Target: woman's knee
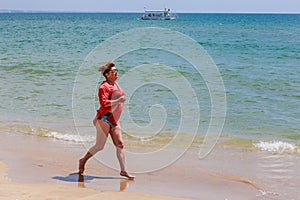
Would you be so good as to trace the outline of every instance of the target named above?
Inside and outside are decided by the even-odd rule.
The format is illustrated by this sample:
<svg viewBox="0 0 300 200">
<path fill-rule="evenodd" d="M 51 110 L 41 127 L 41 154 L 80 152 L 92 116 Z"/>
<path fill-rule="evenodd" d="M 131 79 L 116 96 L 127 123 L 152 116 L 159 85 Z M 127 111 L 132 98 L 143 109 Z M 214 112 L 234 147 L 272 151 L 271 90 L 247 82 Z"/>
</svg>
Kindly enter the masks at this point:
<svg viewBox="0 0 300 200">
<path fill-rule="evenodd" d="M 115 142 L 114 143 L 115 147 L 122 149 L 124 148 L 124 142 L 120 140 Z"/>
<path fill-rule="evenodd" d="M 124 147 L 124 141 L 123 143 L 121 128 L 120 130 L 119 126 L 115 127 L 114 129 L 112 129 L 110 133 L 114 144 L 117 148 L 119 148 L 123 149 Z"/>
</svg>

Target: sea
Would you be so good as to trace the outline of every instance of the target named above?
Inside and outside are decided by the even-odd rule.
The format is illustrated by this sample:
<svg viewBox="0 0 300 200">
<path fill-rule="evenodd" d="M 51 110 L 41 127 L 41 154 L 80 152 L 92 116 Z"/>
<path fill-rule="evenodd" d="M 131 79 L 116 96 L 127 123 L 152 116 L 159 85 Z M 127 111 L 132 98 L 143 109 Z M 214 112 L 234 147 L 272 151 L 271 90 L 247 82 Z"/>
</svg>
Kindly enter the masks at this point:
<svg viewBox="0 0 300 200">
<path fill-rule="evenodd" d="M 95 132 L 92 121 L 99 106 L 97 96 L 97 86 L 104 80 L 96 68 L 103 63 L 94 63 L 85 73 L 98 76 L 96 80 L 92 79 L 84 83 L 93 87 L 93 91 L 86 104 L 76 104 L 76 86 L 87 62 L 92 59 L 91 55 L 97 48 L 108 49 L 112 52 L 125 48 L 126 42 L 110 46 L 108 42 L 113 42 L 115 36 L 147 30 L 160 43 L 162 35 L 159 31 L 164 31 L 164 37 L 168 38 L 168 32 L 178 34 L 197 45 L 191 46 L 183 40 L 170 40 L 169 45 L 176 44 L 179 49 L 187 49 L 185 58 L 198 51 L 197 44 L 203 54 L 200 58 L 211 59 L 219 82 L 210 82 L 186 59 L 160 48 L 132 49 L 117 57 L 108 57 L 103 59 L 114 60 L 119 70 L 119 79 L 125 78 L 119 86 L 129 89 L 126 84 L 135 83 L 134 92 L 127 91 L 126 115 L 130 120 L 120 118 L 124 128 L 128 122 L 132 125 L 126 128 L 128 136 L 144 142 L 148 140 L 159 141 L 170 140 L 170 135 L 185 134 L 204 138 L 212 126 L 219 126 L 218 133 L 213 137 L 246 140 L 259 152 L 284 153 L 299 155 L 300 133 L 300 14 L 207 14 L 179 13 L 177 20 L 141 20 L 142 13 L 0 13 L 0 130 L 8 132 L 12 131 L 28 135 L 72 142 L 94 142 Z M 223 113 L 213 112 L 214 107 L 210 87 L 222 83 Z M 171 79 L 176 86 L 158 81 L 168 79 L 168 74 L 182 77 L 189 85 L 187 97 L 182 100 L 182 89 L 176 89 L 181 79 Z M 187 120 L 185 114 L 190 120 L 188 127 L 196 125 L 196 130 L 180 128 Z M 147 44 L 143 37 L 137 37 L 136 42 Z M 218 117 L 222 118 L 217 125 L 209 123 Z M 124 77 L 136 71 L 141 72 L 136 76 Z M 184 112 L 185 104 L 191 104 L 187 112 Z M 234 142 L 243 149 L 244 142 Z M 80 92 L 84 94 L 85 90 L 81 88 Z M 84 118 L 81 124 L 80 117 Z M 160 73 L 161 68 L 165 69 Z"/>
</svg>

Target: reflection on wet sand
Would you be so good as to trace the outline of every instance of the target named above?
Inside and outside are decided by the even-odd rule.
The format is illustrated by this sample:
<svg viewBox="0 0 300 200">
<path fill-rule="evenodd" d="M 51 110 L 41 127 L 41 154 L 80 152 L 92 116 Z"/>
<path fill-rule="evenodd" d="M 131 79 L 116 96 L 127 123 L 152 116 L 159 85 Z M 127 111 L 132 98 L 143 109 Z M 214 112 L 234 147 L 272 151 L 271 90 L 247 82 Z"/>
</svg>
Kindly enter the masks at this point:
<svg viewBox="0 0 300 200">
<path fill-rule="evenodd" d="M 85 188 L 85 182 L 90 181 L 94 179 L 103 179 L 101 180 L 110 179 L 118 179 L 120 180 L 120 184 L 119 191 L 125 191 L 126 189 L 129 185 L 129 183 L 133 183 L 135 181 L 131 179 L 129 179 L 118 177 L 104 177 L 94 176 L 84 175 L 77 173 L 72 173 L 67 176 L 63 177 L 61 176 L 57 176 L 53 177 L 53 179 L 69 182 L 76 182 L 78 183 L 78 187 L 83 188 Z"/>
<path fill-rule="evenodd" d="M 134 182 L 134 180 L 130 179 L 122 179 L 124 180 L 120 180 L 120 190 L 118 191 L 125 191 L 127 187 L 128 187 L 130 182 Z"/>
<path fill-rule="evenodd" d="M 83 188 L 85 188 L 84 177 L 85 176 L 79 173 L 78 174 L 78 187 Z"/>
</svg>

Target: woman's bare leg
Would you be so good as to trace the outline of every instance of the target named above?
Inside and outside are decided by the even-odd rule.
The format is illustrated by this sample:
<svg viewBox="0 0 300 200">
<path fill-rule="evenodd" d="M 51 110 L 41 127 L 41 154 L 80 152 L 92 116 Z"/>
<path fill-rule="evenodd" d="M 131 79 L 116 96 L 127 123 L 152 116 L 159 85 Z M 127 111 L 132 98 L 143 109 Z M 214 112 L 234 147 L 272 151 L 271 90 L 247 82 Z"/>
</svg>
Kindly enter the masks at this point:
<svg viewBox="0 0 300 200">
<path fill-rule="evenodd" d="M 83 173 L 85 169 L 85 165 L 88 159 L 89 159 L 98 152 L 102 150 L 104 147 L 108 136 L 109 130 L 110 128 L 108 124 L 100 120 L 97 120 L 97 123 L 95 123 L 97 133 L 96 136 L 96 141 L 95 145 L 91 147 L 84 157 L 79 160 L 79 174 L 81 174 Z"/>
<path fill-rule="evenodd" d="M 120 166 L 121 171 L 120 175 L 132 179 L 136 177 L 132 175 L 131 175 L 126 171 L 125 158 L 124 142 L 123 141 L 122 134 L 121 130 L 119 126 L 117 126 L 112 129 L 111 129 L 110 133 L 114 144 L 116 148 L 116 153 Z"/>
</svg>

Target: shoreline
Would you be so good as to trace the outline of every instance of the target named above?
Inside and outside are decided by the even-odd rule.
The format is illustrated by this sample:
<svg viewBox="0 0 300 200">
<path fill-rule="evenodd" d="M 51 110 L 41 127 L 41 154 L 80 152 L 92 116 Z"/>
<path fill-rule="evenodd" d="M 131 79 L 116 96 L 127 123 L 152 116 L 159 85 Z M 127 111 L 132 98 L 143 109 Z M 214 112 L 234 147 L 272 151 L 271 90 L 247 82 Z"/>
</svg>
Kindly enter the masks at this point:
<svg viewBox="0 0 300 200">
<path fill-rule="evenodd" d="M 198 149 L 191 146 L 185 154 L 172 164 L 156 171 L 145 173 L 139 173 L 134 181 L 125 179 L 119 176 L 119 172 L 103 165 L 96 159 L 92 159 L 88 162 L 84 176 L 79 178 L 77 171 L 78 159 L 87 151 L 82 144 L 57 140 L 56 139 L 23 134 L 2 132 L 2 138 L 0 142 L 0 149 L 2 153 L 0 161 L 7 165 L 6 179 L 11 180 L 10 184 L 20 187 L 31 187 L 24 193 L 33 195 L 45 192 L 43 188 L 52 187 L 52 191 L 58 190 L 62 187 L 83 194 L 90 193 L 80 190 L 84 188 L 100 194 L 94 195 L 113 195 L 117 192 L 116 199 L 121 190 L 123 199 L 131 199 L 137 197 L 161 199 L 167 198 L 208 199 L 257 199 L 270 197 L 277 199 L 298 195 L 298 192 L 294 191 L 294 184 L 300 183 L 300 176 L 291 178 L 298 168 L 298 160 L 291 160 L 290 156 L 280 155 L 273 155 L 267 152 L 255 152 L 220 143 L 205 159 L 198 159 Z M 264 172 L 268 168 L 277 165 L 280 159 L 282 168 Z M 0 189 L 3 195 L 14 194 L 8 189 Z M 133 160 L 126 160 L 132 166 L 141 164 Z M 62 198 L 69 194 L 62 192 L 54 198 Z M 285 163 L 295 162 L 286 169 Z M 288 174 L 284 176 L 284 169 Z M 4 177 L 0 177 L 2 183 Z M 286 190 L 291 193 L 285 194 Z M 132 172 L 130 166 L 128 171 Z M 97 155 L 101 156 L 101 151 Z"/>
</svg>

